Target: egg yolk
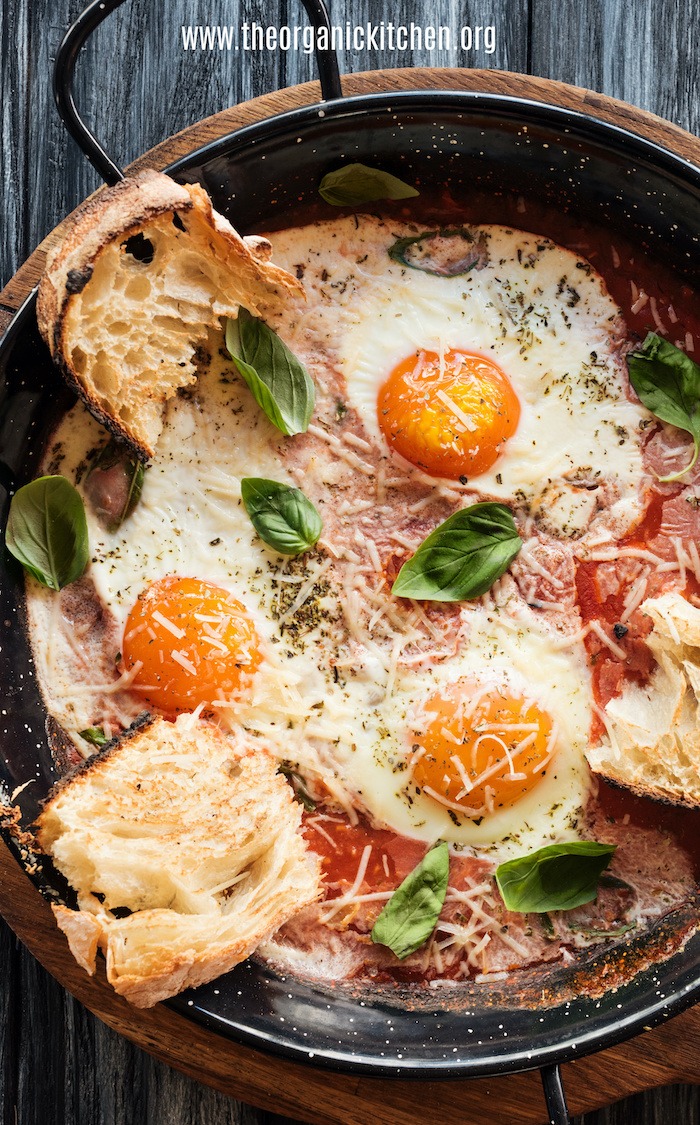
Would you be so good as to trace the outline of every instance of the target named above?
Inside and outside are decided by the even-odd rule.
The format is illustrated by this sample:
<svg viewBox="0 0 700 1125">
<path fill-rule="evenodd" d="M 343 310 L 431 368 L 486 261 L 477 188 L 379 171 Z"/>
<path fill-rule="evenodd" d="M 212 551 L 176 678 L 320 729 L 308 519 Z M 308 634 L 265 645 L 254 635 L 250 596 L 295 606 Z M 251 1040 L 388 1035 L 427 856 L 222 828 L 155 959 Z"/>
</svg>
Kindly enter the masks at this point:
<svg viewBox="0 0 700 1125">
<path fill-rule="evenodd" d="M 238 694 L 261 661 L 258 636 L 245 607 L 225 590 L 197 579 L 169 576 L 153 583 L 138 598 L 127 619 L 123 641 L 123 662 L 126 670 L 135 669 L 133 684 L 149 704 L 167 713 L 176 714 Z"/>
<path fill-rule="evenodd" d="M 408 461 L 432 475 L 453 479 L 476 476 L 485 472 L 496 462 L 506 441 L 516 430 L 520 414 L 519 401 L 508 378 L 493 361 L 480 355 L 452 349 L 441 356 L 435 352 L 421 351 L 406 358 L 395 367 L 380 390 L 378 398 L 378 418 L 380 427 L 389 445 Z"/>
<path fill-rule="evenodd" d="M 496 809 L 514 804 L 539 783 L 555 751 L 556 729 L 551 717 L 530 699 L 512 696 L 461 681 L 449 690 L 431 699 L 424 708 L 428 724 L 417 738 L 413 778 L 427 796 L 475 818 L 487 815 Z"/>
</svg>

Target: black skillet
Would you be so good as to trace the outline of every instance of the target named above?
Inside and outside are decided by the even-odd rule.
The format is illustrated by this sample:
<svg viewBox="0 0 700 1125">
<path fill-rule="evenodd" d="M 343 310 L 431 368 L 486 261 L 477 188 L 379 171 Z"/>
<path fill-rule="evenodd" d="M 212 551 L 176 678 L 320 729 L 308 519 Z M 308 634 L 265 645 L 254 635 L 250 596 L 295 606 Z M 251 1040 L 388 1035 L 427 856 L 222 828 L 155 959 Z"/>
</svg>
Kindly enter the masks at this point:
<svg viewBox="0 0 700 1125">
<path fill-rule="evenodd" d="M 284 215 L 317 204 L 316 184 L 325 172 L 351 159 L 382 166 L 410 182 L 494 192 L 514 191 L 637 240 L 695 287 L 700 287 L 697 246 L 700 229 L 700 170 L 672 153 L 622 129 L 558 107 L 513 97 L 461 91 L 398 92 L 342 98 L 336 55 L 329 50 L 316 52 L 324 101 L 248 126 L 192 153 L 166 169 L 180 182 L 202 182 L 218 210 L 230 216 L 239 230 L 279 226 Z M 322 989 L 302 981 L 278 978 L 263 966 L 249 961 L 224 978 L 169 1002 L 177 1011 L 229 1037 L 318 1066 L 379 1076 L 414 1078 L 465 1078 L 541 1068 L 551 1122 L 568 1122 L 558 1064 L 618 1043 L 688 1007 L 700 993 L 700 935 L 669 959 L 658 959 L 658 949 L 692 925 L 692 915 L 680 912 L 631 945 L 629 953 L 652 962 L 617 989 L 536 1010 L 516 1005 L 508 992 L 473 988 L 445 1002 L 435 993 L 418 1003 L 388 993 Z M 0 489 L 3 527 L 12 491 L 33 476 L 57 420 L 71 401 L 37 333 L 33 293 L 13 320 L 0 346 Z M 18 799 L 25 823 L 31 822 L 56 773 L 46 732 L 46 714 L 33 674 L 30 652 L 22 624 L 23 584 L 17 568 L 4 554 L 0 561 L 0 677 L 7 700 L 0 716 L 0 776 L 10 791 L 32 779 Z M 78 51 L 92 32 L 124 0 L 95 0 L 68 32 L 57 55 L 53 84 L 60 115 L 85 154 L 109 185 L 124 177 L 79 117 L 71 92 Z M 314 28 L 329 26 L 323 0 L 302 0 Z M 572 979 L 561 969 L 546 978 L 550 991 L 570 992 Z M 588 969 L 593 980 L 609 967 L 607 955 L 596 955 Z"/>
</svg>

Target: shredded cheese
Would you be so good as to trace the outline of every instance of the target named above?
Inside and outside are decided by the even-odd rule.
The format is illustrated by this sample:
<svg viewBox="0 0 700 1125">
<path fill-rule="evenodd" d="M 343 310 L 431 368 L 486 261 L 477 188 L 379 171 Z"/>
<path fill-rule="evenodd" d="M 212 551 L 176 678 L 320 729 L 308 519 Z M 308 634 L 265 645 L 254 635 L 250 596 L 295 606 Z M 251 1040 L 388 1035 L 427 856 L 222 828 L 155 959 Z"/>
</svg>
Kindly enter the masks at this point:
<svg viewBox="0 0 700 1125">
<path fill-rule="evenodd" d="M 436 398 L 443 403 L 466 431 L 473 432 L 477 430 L 477 426 L 472 417 L 466 414 L 450 397 L 444 390 L 440 389 L 435 394 Z"/>
<path fill-rule="evenodd" d="M 659 316 L 656 297 L 650 297 L 650 304 L 652 316 L 658 332 L 663 334 L 665 331 L 665 326 Z"/>
<path fill-rule="evenodd" d="M 181 639 L 186 635 L 184 630 L 176 625 L 161 612 L 157 609 L 152 611 L 151 617 L 155 620 L 174 636 L 177 639 Z"/>
<path fill-rule="evenodd" d="M 648 571 L 638 577 L 635 582 L 629 589 L 626 594 L 623 602 L 624 608 L 623 612 L 620 616 L 620 622 L 624 623 L 630 619 L 646 596 L 648 581 Z"/>
<path fill-rule="evenodd" d="M 352 886 L 347 893 L 332 901 L 330 908 L 320 919 L 323 923 L 327 923 L 337 912 L 345 906 L 351 904 L 361 887 L 365 877 L 372 849 L 372 845 L 368 844 L 364 848 Z"/>
<path fill-rule="evenodd" d="M 645 307 L 649 300 L 648 295 L 642 290 L 641 290 L 631 306 L 631 312 L 635 315 L 641 311 Z M 635 289 L 633 281 L 631 283 L 633 290 L 633 295 Z"/>
</svg>

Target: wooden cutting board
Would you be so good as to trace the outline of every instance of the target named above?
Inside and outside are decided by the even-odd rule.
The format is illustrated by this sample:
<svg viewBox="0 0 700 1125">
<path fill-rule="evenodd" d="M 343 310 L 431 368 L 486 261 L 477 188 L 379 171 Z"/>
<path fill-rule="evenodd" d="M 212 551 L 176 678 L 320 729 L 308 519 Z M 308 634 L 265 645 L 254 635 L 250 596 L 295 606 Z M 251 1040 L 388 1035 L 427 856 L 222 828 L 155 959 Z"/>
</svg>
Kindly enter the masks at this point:
<svg viewBox="0 0 700 1125">
<path fill-rule="evenodd" d="M 269 1056 L 241 1046 L 182 1018 L 162 1005 L 146 1012 L 133 1009 L 107 986 L 102 972 L 90 979 L 74 961 L 48 907 L 4 845 L 0 844 L 0 912 L 21 940 L 53 976 L 99 1018 L 155 1056 L 200 1081 L 245 1102 L 320 1125 L 365 1125 L 369 1120 L 388 1125 L 415 1125 L 417 1105 L 430 1106 L 430 1119 L 458 1120 L 464 1125 L 482 1125 L 484 1119 L 496 1125 L 540 1125 L 546 1116 L 538 1073 L 499 1078 L 422 1083 L 339 1075 Z M 627 128 L 658 143 L 700 166 L 700 140 L 659 118 L 596 93 L 532 77 L 497 71 L 425 69 L 380 71 L 344 77 L 343 88 L 348 95 L 405 89 L 446 89 L 475 90 L 519 96 L 561 105 Z M 570 1112 L 577 1114 L 598 1108 L 640 1090 L 673 1083 L 700 1083 L 700 1063 L 697 1046 L 700 1030 L 700 1008 L 687 1012 L 625 1044 L 562 1067 Z M 130 166 L 160 168 L 209 141 L 264 118 L 318 101 L 319 85 L 310 83 L 268 95 L 212 116 L 163 142 Z M 39 279 L 48 249 L 60 235 L 60 226 L 46 238 L 0 294 L 0 331 L 4 328 Z"/>
</svg>

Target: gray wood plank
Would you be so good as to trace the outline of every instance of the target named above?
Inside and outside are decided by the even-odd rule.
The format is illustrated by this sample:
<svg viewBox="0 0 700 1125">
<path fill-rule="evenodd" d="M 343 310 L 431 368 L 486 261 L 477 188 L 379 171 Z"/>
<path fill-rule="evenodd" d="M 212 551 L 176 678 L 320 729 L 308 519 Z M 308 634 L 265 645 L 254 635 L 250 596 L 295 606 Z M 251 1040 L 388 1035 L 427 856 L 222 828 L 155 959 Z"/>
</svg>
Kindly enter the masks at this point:
<svg viewBox="0 0 700 1125">
<path fill-rule="evenodd" d="M 249 65 L 241 66 L 236 57 L 214 51 L 185 52 L 182 48 L 181 24 L 206 23 L 212 16 L 207 4 L 181 1 L 165 4 L 136 0 L 111 14 L 84 50 L 76 72 L 76 102 L 112 158 L 122 165 L 183 127 L 225 107 L 275 88 L 276 59 L 268 53 L 251 55 Z M 28 194 L 33 203 L 28 214 L 26 256 L 59 220 L 99 185 L 100 179 L 65 133 L 54 107 L 49 80 L 57 46 L 68 24 L 83 8 L 82 0 L 30 4 L 21 0 L 22 7 L 29 7 L 33 76 L 29 87 Z"/>
<path fill-rule="evenodd" d="M 1 284 L 16 271 L 24 256 L 26 214 L 24 188 L 26 177 L 25 161 L 28 126 L 28 111 L 27 98 L 29 57 L 27 5 L 23 3 L 10 8 L 0 4 L 0 73 L 2 77 L 0 100 L 0 143 L 2 147 L 2 158 L 0 162 L 0 198 L 2 202 L 2 224 L 0 228 L 0 260 L 2 272 Z"/>
<path fill-rule="evenodd" d="M 19 976 L 20 955 L 17 941 L 7 926 L 3 922 L 0 926 L 0 965 L 2 969 L 0 976 L 0 1029 L 4 1029 L 0 1034 L 0 1119 L 3 1125 L 15 1125 L 15 1117 L 14 1108 L 17 1100 L 18 1054 L 17 1036 L 14 1032 L 17 1025 L 21 995 Z"/>
<path fill-rule="evenodd" d="M 0 1090 L 3 1125 L 203 1125 L 270 1125 L 274 1118 L 206 1088 L 159 1063 L 107 1027 L 67 994 L 18 943 L 4 922 L 0 926 Z"/>
<path fill-rule="evenodd" d="M 697 94 L 700 83 L 700 54 L 697 49 L 698 5 L 692 0 L 592 0 L 532 0 L 531 70 L 533 74 L 557 79 L 605 93 L 655 113 L 695 133 L 700 132 L 700 101 Z"/>
<path fill-rule="evenodd" d="M 697 1087 L 675 1086 L 660 1090 L 648 1091 L 617 1103 L 610 1107 L 598 1112 L 585 1115 L 572 1121 L 572 1125 L 696 1125 L 700 1120 L 700 1091 Z"/>
</svg>

